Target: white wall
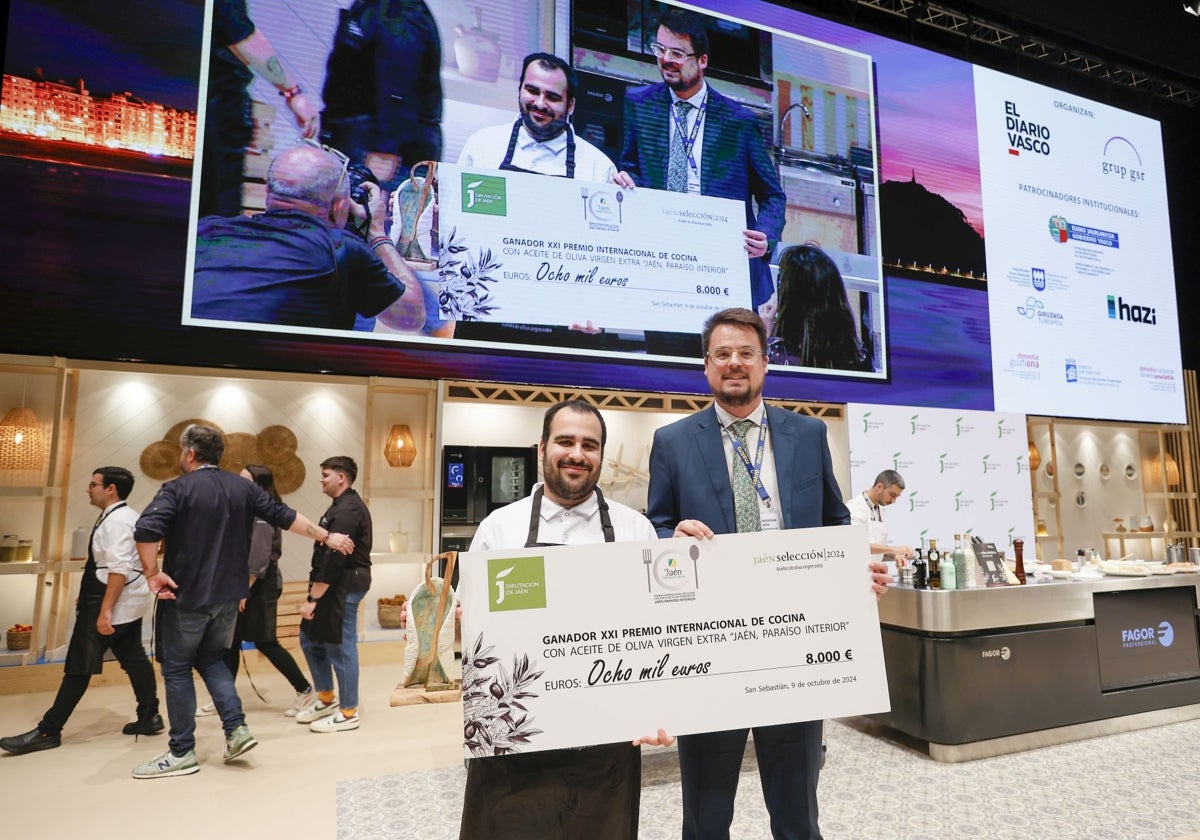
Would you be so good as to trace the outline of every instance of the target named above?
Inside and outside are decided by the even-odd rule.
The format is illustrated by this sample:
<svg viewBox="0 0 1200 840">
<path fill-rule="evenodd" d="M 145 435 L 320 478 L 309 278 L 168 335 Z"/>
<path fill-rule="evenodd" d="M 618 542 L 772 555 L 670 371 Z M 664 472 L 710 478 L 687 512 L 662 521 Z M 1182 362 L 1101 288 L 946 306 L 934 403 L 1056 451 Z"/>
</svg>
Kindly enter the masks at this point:
<svg viewBox="0 0 1200 840">
<path fill-rule="evenodd" d="M 602 410 L 608 430 L 608 436 L 601 485 L 607 496 L 643 512 L 646 508 L 649 453 L 654 431 L 685 416 L 677 413 L 649 412 L 606 408 Z M 519 446 L 536 444 L 540 438 L 544 406 L 481 405 L 466 403 L 446 403 L 443 415 L 443 440 L 446 445 L 476 445 Z M 849 495 L 849 463 L 846 425 L 843 420 L 827 421 L 830 447 L 835 467 L 835 473 L 844 496 Z M 622 466 L 639 471 L 644 475 L 627 479 L 628 473 L 614 466 L 619 454 Z"/>
</svg>

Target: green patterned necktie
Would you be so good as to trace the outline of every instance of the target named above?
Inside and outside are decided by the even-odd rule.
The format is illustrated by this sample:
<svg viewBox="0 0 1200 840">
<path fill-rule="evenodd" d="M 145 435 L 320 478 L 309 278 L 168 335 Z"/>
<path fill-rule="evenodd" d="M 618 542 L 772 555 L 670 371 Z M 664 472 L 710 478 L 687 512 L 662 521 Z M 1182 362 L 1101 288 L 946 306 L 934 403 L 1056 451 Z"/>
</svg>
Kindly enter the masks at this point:
<svg viewBox="0 0 1200 840">
<path fill-rule="evenodd" d="M 734 457 L 732 485 L 734 500 L 735 522 L 736 528 L 739 533 L 760 531 L 761 527 L 758 493 L 742 458 L 735 451 Z M 747 438 L 750 428 L 755 425 L 751 420 L 743 419 L 731 423 L 729 428 L 744 452 L 749 453 Z"/>
<path fill-rule="evenodd" d="M 676 129 L 674 138 L 670 144 L 668 164 L 667 187 L 669 191 L 688 192 L 687 178 L 688 174 L 687 135 L 686 129 L 690 110 L 693 106 L 685 100 L 679 100 L 674 103 L 680 118 L 674 122 Z"/>
</svg>

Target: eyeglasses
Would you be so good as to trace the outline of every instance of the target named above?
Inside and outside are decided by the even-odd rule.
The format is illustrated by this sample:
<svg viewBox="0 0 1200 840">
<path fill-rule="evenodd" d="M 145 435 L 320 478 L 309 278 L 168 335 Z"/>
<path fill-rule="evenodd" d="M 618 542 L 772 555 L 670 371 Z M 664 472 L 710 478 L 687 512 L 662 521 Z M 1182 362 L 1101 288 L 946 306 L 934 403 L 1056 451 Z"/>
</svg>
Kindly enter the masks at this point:
<svg viewBox="0 0 1200 840">
<path fill-rule="evenodd" d="M 658 42 L 653 42 L 650 46 L 651 50 L 656 57 L 660 59 L 664 58 L 677 63 L 681 63 L 687 59 L 696 56 L 694 52 L 691 53 L 685 52 L 677 48 L 668 47 Z"/>
<path fill-rule="evenodd" d="M 89 489 L 94 488 L 98 488 L 96 487 L 102 488 L 105 486 L 103 482 L 89 482 L 88 487 Z"/>
<path fill-rule="evenodd" d="M 322 144 L 310 138 L 300 138 L 299 143 L 322 151 L 333 156 L 341 162 L 341 172 L 335 186 L 335 193 L 340 192 L 342 185 L 346 178 L 350 162 L 350 158 L 338 149 Z"/>
<path fill-rule="evenodd" d="M 723 365 L 730 363 L 734 357 L 743 364 L 749 364 L 765 355 L 762 350 L 749 346 L 744 346 L 739 348 L 720 347 L 709 351 L 706 355 L 716 364 Z"/>
</svg>

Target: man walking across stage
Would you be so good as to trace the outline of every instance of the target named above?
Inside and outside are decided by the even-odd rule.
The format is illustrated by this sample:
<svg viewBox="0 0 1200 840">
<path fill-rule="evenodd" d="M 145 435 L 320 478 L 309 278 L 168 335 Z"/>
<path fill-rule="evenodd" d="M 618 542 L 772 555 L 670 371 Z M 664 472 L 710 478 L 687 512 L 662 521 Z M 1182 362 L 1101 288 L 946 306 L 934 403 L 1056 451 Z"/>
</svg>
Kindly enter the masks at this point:
<svg viewBox="0 0 1200 840">
<path fill-rule="evenodd" d="M 142 619 L 153 598 L 143 576 L 133 538 L 138 513 L 125 502 L 134 486 L 134 477 L 125 467 L 105 466 L 94 471 L 87 486 L 90 503 L 102 511 L 92 531 L 80 586 L 75 622 L 64 667 L 64 675 L 54 702 L 36 728 L 24 734 L 0 739 L 0 748 L 17 755 L 61 746 L 61 731 L 86 690 L 92 675 L 102 673 L 103 655 L 110 649 L 128 675 L 137 700 L 137 720 L 123 726 L 124 734 L 153 735 L 165 728 L 159 712 L 155 673 L 142 645 Z"/>
<path fill-rule="evenodd" d="M 660 536 L 707 538 L 716 534 L 848 524 L 850 520 L 834 475 L 826 428 L 821 421 L 764 404 L 762 394 L 767 362 L 765 328 L 755 312 L 737 307 L 716 313 L 706 321 L 702 335 L 705 374 L 716 402 L 711 407 L 655 431 L 651 453 L 647 512 Z M 752 728 L 764 797 L 775 840 L 820 840 L 816 791 L 821 759 L 821 720 Z M 727 840 L 734 813 L 734 800 L 748 729 L 679 736 L 684 840 Z M 870 563 L 873 591 L 881 595 L 890 579 L 883 564 Z"/>
<path fill-rule="evenodd" d="M 249 554 L 255 516 L 279 528 L 306 535 L 345 554 L 355 547 L 349 536 L 329 532 L 281 502 L 275 501 L 259 485 L 218 467 L 225 450 L 224 436 L 216 428 L 192 423 L 180 435 L 182 476 L 165 483 L 137 522 L 134 536 L 148 586 L 161 601 L 156 616 L 156 648 L 164 682 L 170 727 L 169 750 L 133 770 L 133 778 L 146 779 L 192 774 L 200 770 L 195 750 L 196 695 L 193 670 L 200 674 L 221 718 L 225 735 L 224 762 L 235 760 L 258 744 L 247 727 L 233 677 L 223 658 L 232 639 L 240 600 L 248 596 Z M 157 548 L 165 539 L 166 547 L 162 568 L 158 568 Z"/>
<path fill-rule="evenodd" d="M 472 759 L 469 764 L 459 840 L 573 840 L 584 837 L 594 840 L 637 840 L 641 770 L 638 743 L 668 745 L 673 741 L 661 728 L 656 736 L 621 743 Z M 657 539 L 654 529 L 646 517 L 624 505 L 606 499 L 598 487 L 607 429 L 600 411 L 582 399 L 560 401 L 545 412 L 539 450 L 545 483 L 536 485 L 532 495 L 493 512 L 479 526 L 469 550 L 476 551 Z"/>
</svg>

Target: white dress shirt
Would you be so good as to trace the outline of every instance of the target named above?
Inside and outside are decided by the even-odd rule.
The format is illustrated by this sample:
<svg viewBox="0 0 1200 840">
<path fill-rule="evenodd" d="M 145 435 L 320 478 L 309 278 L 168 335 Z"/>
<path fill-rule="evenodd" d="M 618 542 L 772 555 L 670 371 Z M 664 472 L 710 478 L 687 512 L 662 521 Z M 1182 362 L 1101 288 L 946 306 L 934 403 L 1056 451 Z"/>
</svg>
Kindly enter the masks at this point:
<svg viewBox="0 0 1200 840">
<path fill-rule="evenodd" d="M 745 418 L 735 417 L 719 405 L 714 405 L 718 420 L 723 428 L 721 435 L 724 452 L 731 482 L 734 469 L 745 469 L 745 465 L 735 452 L 731 436 L 733 431 L 726 432 L 730 424 L 740 419 L 749 419 L 755 426 L 749 430 L 746 437 L 747 453 L 753 464 L 762 428 L 762 420 L 765 413 L 765 404 L 760 400 L 758 406 Z M 758 495 L 760 518 L 776 518 L 778 528 L 782 529 L 787 526 L 777 517 L 780 510 L 777 475 L 774 461 L 773 438 L 768 425 L 767 439 L 765 443 L 760 477 L 771 504 Z"/>
<path fill-rule="evenodd" d="M 126 624 L 142 617 L 153 601 L 134 542 L 134 528 L 139 515 L 133 508 L 118 502 L 106 508 L 99 525 L 93 533 L 91 545 L 97 568 L 97 579 L 106 584 L 110 574 L 119 574 L 127 580 L 113 608 L 111 620 L 112 625 Z"/>
<path fill-rule="evenodd" d="M 573 507 L 565 508 L 543 496 L 540 511 L 540 519 L 537 542 L 550 544 L 573 545 L 603 543 L 604 539 L 600 521 L 598 501 L 594 493 L 586 499 Z M 471 543 L 470 551 L 501 550 L 519 548 L 526 544 L 532 506 L 532 495 L 490 513 L 479 526 Z M 657 540 L 657 532 L 646 517 L 632 508 L 610 499 L 606 499 L 616 542 Z"/>
<path fill-rule="evenodd" d="M 521 169 L 540 174 L 566 176 L 567 139 L 566 131 L 542 143 L 532 137 L 522 124 L 518 134 L 518 139 L 511 164 Z M 467 139 L 457 160 L 458 165 L 494 169 L 498 169 L 505 157 L 513 126 L 512 122 L 478 130 Z M 614 164 L 601 150 L 575 134 L 575 180 L 609 182 L 616 172 Z"/>
</svg>

